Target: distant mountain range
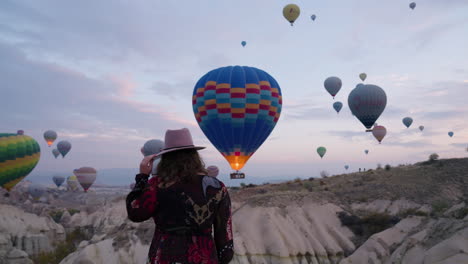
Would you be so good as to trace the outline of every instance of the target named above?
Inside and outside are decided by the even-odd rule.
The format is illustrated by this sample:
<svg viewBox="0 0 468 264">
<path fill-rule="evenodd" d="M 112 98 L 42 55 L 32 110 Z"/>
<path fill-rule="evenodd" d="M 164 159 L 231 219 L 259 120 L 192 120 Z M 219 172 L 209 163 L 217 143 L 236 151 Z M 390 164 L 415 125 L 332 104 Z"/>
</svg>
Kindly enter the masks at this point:
<svg viewBox="0 0 468 264">
<path fill-rule="evenodd" d="M 106 169 L 102 169 L 98 170 L 98 175 L 95 184 L 99 185 L 122 186 L 126 186 L 133 182 L 135 176 L 138 172 L 138 168 L 110 168 Z M 257 185 L 265 183 L 275 183 L 294 179 L 295 177 L 262 177 L 248 176 L 244 179 L 239 179 L 231 180 L 228 175 L 222 175 L 218 178 L 228 186 L 240 186 L 241 183 L 250 184 L 255 184 Z M 53 184 L 52 179 L 53 175 L 62 175 L 66 177 L 73 175 L 68 172 L 55 172 L 44 171 L 33 173 L 26 177 L 27 180 L 43 184 Z"/>
</svg>

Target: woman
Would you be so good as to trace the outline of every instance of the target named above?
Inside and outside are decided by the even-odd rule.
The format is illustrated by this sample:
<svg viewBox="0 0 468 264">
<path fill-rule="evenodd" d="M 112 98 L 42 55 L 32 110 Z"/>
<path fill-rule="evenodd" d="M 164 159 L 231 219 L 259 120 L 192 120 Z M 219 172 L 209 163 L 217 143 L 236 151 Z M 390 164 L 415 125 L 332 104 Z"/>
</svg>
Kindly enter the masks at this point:
<svg viewBox="0 0 468 264">
<path fill-rule="evenodd" d="M 165 137 L 165 147 L 160 153 L 145 157 L 140 165 L 140 173 L 135 177 L 136 182 L 134 188 L 127 197 L 126 202 L 128 216 L 131 221 L 140 222 L 153 218 L 156 225 L 154 236 L 149 250 L 148 263 L 168 264 L 175 263 L 193 264 L 200 263 L 208 264 L 227 263 L 233 258 L 233 242 L 231 218 L 231 202 L 226 188 L 222 182 L 213 177 L 206 176 L 203 162 L 197 151 L 205 147 L 193 146 L 193 141 L 188 128 L 177 130 L 167 130 Z M 157 168 L 158 175 L 148 180 L 152 167 L 152 160 L 158 156 L 162 156 Z"/>
</svg>

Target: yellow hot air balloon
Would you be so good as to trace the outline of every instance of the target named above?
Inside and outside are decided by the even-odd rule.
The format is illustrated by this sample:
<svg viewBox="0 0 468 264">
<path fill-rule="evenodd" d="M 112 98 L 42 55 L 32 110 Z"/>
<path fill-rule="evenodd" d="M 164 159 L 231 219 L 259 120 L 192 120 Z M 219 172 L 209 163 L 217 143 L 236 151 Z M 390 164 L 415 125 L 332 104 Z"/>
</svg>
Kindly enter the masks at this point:
<svg viewBox="0 0 468 264">
<path fill-rule="evenodd" d="M 300 14 L 300 7 L 295 4 L 287 4 L 283 9 L 283 15 L 291 24 L 292 27 L 293 25 L 293 24 Z"/>
</svg>

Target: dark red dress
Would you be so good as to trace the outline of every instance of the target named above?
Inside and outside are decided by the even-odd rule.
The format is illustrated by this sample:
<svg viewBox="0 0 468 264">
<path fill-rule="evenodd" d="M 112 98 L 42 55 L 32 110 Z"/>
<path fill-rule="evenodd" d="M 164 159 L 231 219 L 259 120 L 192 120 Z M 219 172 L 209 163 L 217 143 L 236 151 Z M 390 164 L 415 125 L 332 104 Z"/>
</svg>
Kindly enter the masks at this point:
<svg viewBox="0 0 468 264">
<path fill-rule="evenodd" d="M 177 182 L 165 188 L 158 187 L 159 180 L 156 176 L 147 181 L 148 175 L 138 174 L 136 178 L 136 183 L 134 188 L 127 197 L 126 202 L 128 216 L 131 221 L 140 222 L 147 220 L 152 217 L 156 225 L 155 231 L 149 251 L 147 263 L 156 264 L 170 264 L 174 263 L 193 264 L 206 264 L 229 263 L 233 256 L 233 242 L 231 216 L 231 204 L 228 192 L 224 184 L 214 177 L 197 175 L 193 177 L 193 182 Z"/>
</svg>

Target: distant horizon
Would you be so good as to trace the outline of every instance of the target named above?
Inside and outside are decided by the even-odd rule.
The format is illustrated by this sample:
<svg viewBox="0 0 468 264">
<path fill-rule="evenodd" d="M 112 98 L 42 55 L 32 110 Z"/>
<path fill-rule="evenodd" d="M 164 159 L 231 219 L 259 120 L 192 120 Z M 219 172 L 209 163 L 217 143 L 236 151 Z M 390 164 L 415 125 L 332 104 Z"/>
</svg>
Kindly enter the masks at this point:
<svg viewBox="0 0 468 264">
<path fill-rule="evenodd" d="M 97 170 L 97 178 L 95 184 L 106 186 L 127 186 L 134 182 L 134 177 L 138 170 L 137 168 L 109 168 L 105 169 Z M 217 177 L 227 186 L 231 187 L 240 186 L 241 183 L 248 184 L 253 184 L 260 185 L 266 183 L 277 183 L 281 182 L 292 181 L 298 178 L 304 180 L 311 177 L 316 178 L 321 178 L 320 173 L 315 176 L 311 176 L 309 177 L 296 175 L 288 176 L 278 176 L 268 177 L 251 176 L 247 175 L 245 179 L 230 179 L 229 175 L 221 174 L 222 175 Z M 52 171 L 47 172 L 37 173 L 29 176 L 24 179 L 33 182 L 50 185 L 54 185 L 52 179 L 53 175 L 61 175 L 65 177 L 66 173 L 59 173 Z M 349 174 L 359 172 L 359 167 L 355 170 L 345 170 L 342 172 L 333 174 L 328 172 L 330 177 L 338 175 Z M 403 163 L 391 165 L 393 167 L 413 165 L 429 160 L 427 159 L 410 163 Z M 443 158 L 439 157 L 439 160 L 464 159 L 468 159 L 468 157 L 450 158 Z M 370 169 L 375 170 L 378 164 L 374 167 L 361 167 L 363 173 L 365 168 L 367 172 Z M 113 171 L 120 171 L 120 172 L 117 178 L 110 173 Z M 387 164 L 381 164 L 383 169 Z M 131 171 L 135 174 L 125 174 Z M 105 182 L 113 182 L 112 184 Z M 72 173 L 68 176 L 74 175 Z"/>
</svg>

